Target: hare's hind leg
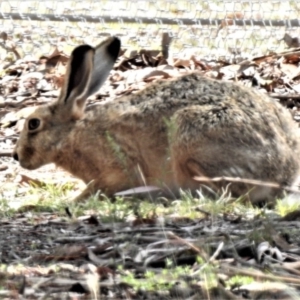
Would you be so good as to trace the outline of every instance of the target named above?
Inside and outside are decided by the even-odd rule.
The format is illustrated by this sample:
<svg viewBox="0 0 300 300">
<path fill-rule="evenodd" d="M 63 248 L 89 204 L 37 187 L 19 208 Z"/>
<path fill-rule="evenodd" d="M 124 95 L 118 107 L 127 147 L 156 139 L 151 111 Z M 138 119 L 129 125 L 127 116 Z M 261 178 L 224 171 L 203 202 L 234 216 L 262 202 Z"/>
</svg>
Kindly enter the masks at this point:
<svg viewBox="0 0 300 300">
<path fill-rule="evenodd" d="M 277 148 L 271 143 L 274 143 L 273 139 L 265 135 L 263 131 L 253 129 L 253 120 L 247 116 L 239 108 L 227 106 L 222 104 L 218 106 L 214 105 L 196 106 L 185 108 L 177 112 L 173 119 L 174 129 L 171 135 L 171 140 L 170 144 L 172 165 L 175 179 L 177 186 L 186 189 L 196 190 L 200 188 L 200 183 L 194 179 L 195 176 L 212 178 L 219 177 L 238 177 L 242 179 L 253 179 L 267 181 L 277 181 L 284 166 L 279 167 L 273 162 L 279 154 Z M 269 187 L 263 188 L 258 188 L 247 183 L 231 183 L 230 190 L 234 196 L 239 196 L 248 193 L 251 189 L 251 201 L 262 201 L 267 199 L 272 193 Z M 216 191 L 221 187 L 226 188 L 228 182 L 207 182 L 203 184 Z"/>
<path fill-rule="evenodd" d="M 193 177 L 201 177 L 205 178 L 217 176 L 218 157 L 217 155 L 220 150 L 218 146 L 216 149 L 216 142 L 213 137 L 209 139 L 211 129 L 205 126 L 211 107 L 209 106 L 200 106 L 191 106 L 178 111 L 170 122 L 169 130 L 171 163 L 175 184 L 179 188 L 194 191 L 200 189 L 200 183 Z M 218 189 L 217 185 L 211 182 L 204 184 L 210 189 L 217 191 Z M 209 144 L 214 144 L 214 149 L 206 150 L 212 146 Z"/>
</svg>

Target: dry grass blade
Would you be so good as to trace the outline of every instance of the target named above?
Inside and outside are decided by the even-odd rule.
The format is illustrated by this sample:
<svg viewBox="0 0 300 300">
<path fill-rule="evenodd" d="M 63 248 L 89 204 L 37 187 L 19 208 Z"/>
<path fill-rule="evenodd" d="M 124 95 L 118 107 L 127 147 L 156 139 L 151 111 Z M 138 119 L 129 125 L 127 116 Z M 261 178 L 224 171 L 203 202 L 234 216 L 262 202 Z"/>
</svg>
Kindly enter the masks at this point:
<svg viewBox="0 0 300 300">
<path fill-rule="evenodd" d="M 250 179 L 245 179 L 237 177 L 225 177 L 227 176 L 222 177 L 218 177 L 212 178 L 195 176 L 193 179 L 200 183 L 213 183 L 217 182 L 224 183 L 239 183 L 248 184 L 254 186 L 268 187 L 276 189 L 281 189 L 287 191 L 287 192 L 300 193 L 300 190 L 297 189 L 292 187 L 282 186 L 276 183 L 270 182 L 265 182 L 260 180 Z"/>
<path fill-rule="evenodd" d="M 209 260 L 209 256 L 204 249 L 202 249 L 183 239 L 171 232 L 167 232 L 167 236 L 170 238 L 174 238 L 183 244 L 187 245 L 191 249 L 201 256 L 204 260 L 208 262 Z"/>
<path fill-rule="evenodd" d="M 263 280 L 267 280 L 281 282 L 290 283 L 295 285 L 300 286 L 300 279 L 298 278 L 293 277 L 279 276 L 270 274 L 265 274 L 261 272 L 252 270 L 247 270 L 239 268 L 233 267 L 227 264 L 223 264 L 219 267 L 224 271 L 225 274 L 235 275 L 239 274 L 241 275 L 254 277 L 257 279 Z"/>
</svg>

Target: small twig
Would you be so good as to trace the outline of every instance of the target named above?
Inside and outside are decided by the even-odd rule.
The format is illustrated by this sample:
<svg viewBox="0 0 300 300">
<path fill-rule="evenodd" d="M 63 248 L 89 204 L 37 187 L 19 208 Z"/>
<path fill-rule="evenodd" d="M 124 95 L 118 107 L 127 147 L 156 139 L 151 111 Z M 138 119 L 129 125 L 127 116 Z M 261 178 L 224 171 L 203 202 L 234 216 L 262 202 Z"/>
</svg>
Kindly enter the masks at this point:
<svg viewBox="0 0 300 300">
<path fill-rule="evenodd" d="M 55 241 L 57 243 L 74 243 L 90 241 L 101 236 L 102 235 L 92 235 L 88 236 L 82 236 L 64 237 L 56 238 Z"/>
<path fill-rule="evenodd" d="M 266 182 L 259 180 L 251 179 L 247 179 L 236 177 L 218 177 L 212 178 L 195 176 L 193 179 L 199 182 L 204 183 L 224 182 L 235 183 L 241 183 L 248 184 L 256 186 L 268 187 L 277 189 L 281 189 L 287 191 L 287 192 L 300 193 L 300 190 L 291 187 L 285 186 L 283 186 L 277 183 L 270 182 Z"/>
<path fill-rule="evenodd" d="M 297 49 L 295 49 L 292 51 L 280 52 L 282 53 L 275 54 L 275 57 L 283 56 L 287 57 L 285 56 L 294 55 L 299 55 L 300 53 L 300 51 L 298 47 Z"/>
<path fill-rule="evenodd" d="M 162 35 L 162 40 L 161 44 L 163 57 L 166 59 L 168 59 L 169 55 L 169 49 L 173 38 L 172 37 L 170 33 L 168 32 L 164 32 Z"/>
<path fill-rule="evenodd" d="M 300 279 L 292 277 L 286 277 L 282 276 L 270 275 L 248 269 L 246 270 L 240 268 L 236 268 L 231 266 L 227 264 L 222 264 L 221 267 L 224 272 L 224 273 L 228 273 L 236 275 L 238 274 L 248 276 L 254 277 L 257 279 L 265 280 L 269 280 L 295 284 L 300 285 Z"/>
<path fill-rule="evenodd" d="M 4 108 L 8 106 L 16 108 L 20 107 L 26 100 L 16 101 L 10 101 L 6 100 L 6 101 L 0 103 L 0 108 Z"/>
<path fill-rule="evenodd" d="M 224 246 L 224 242 L 222 241 L 219 245 L 218 247 L 212 256 L 210 257 L 209 262 L 211 262 L 216 259 L 216 258 L 220 253 Z"/>
<path fill-rule="evenodd" d="M 184 244 L 191 248 L 194 251 L 200 255 L 205 261 L 209 261 L 209 259 L 208 255 L 204 250 L 197 247 L 191 243 L 179 237 L 172 232 L 167 232 L 167 236 L 170 238 L 174 238 Z"/>
<path fill-rule="evenodd" d="M 21 59 L 21 55 L 19 53 L 16 49 L 16 47 L 14 43 L 10 41 L 9 41 L 11 45 L 9 46 L 6 42 L 6 44 L 2 42 L 0 43 L 0 47 L 2 47 L 4 49 L 9 52 L 13 52 L 15 54 L 16 58 L 17 59 Z"/>
<path fill-rule="evenodd" d="M 11 157 L 13 152 L 12 150 L 9 150 L 5 151 L 0 151 L 0 157 Z"/>
<path fill-rule="evenodd" d="M 274 93 L 272 93 L 268 94 L 268 95 L 273 98 L 277 98 L 281 100 L 286 100 L 290 99 L 295 100 L 300 100 L 300 95 L 293 95 L 295 94 L 287 95 L 282 95 Z"/>
<path fill-rule="evenodd" d="M 206 263 L 203 264 L 198 270 L 193 273 L 193 276 L 201 272 L 202 272 L 203 269 L 210 263 L 214 261 L 219 254 L 223 248 L 224 246 L 224 242 L 222 241 L 219 245 L 215 252 L 213 254 Z"/>
<path fill-rule="evenodd" d="M 7 101 L 7 100 L 1 103 L 0 104 L 0 108 L 5 108 L 9 106 L 9 107 L 18 108 L 24 106 L 35 104 L 33 105 L 41 105 L 46 104 L 49 102 L 47 101 L 41 101 L 31 100 L 31 97 L 29 97 L 25 99 L 20 101 Z"/>
<path fill-rule="evenodd" d="M 300 53 L 300 48 L 296 48 L 298 49 L 294 49 L 291 51 L 286 51 L 277 53 L 273 53 L 268 55 L 258 56 L 260 57 L 255 57 L 253 60 L 254 62 L 263 58 L 263 59 L 270 58 L 278 58 L 283 56 L 285 57 L 291 55 L 299 55 Z"/>
<path fill-rule="evenodd" d="M 300 276 L 300 271 L 297 270 L 297 269 L 289 267 L 290 266 L 286 266 L 283 262 L 283 264 L 278 264 L 278 268 L 280 272 L 282 269 L 288 272 L 294 274 L 292 275 Z M 277 265 L 273 265 L 273 268 L 277 267 Z"/>
</svg>

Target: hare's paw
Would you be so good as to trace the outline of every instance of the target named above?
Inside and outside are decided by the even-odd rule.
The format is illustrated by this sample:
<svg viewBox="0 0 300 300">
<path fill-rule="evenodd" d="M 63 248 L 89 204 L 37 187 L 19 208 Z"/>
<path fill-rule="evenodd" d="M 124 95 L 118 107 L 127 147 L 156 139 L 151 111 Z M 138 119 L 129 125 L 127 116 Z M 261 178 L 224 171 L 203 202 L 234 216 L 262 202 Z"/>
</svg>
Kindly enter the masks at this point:
<svg viewBox="0 0 300 300">
<path fill-rule="evenodd" d="M 72 202 L 77 203 L 81 203 L 85 202 L 92 196 L 96 194 L 98 190 L 96 186 L 95 181 L 91 181 L 85 188 L 77 197 L 72 200 Z"/>
</svg>

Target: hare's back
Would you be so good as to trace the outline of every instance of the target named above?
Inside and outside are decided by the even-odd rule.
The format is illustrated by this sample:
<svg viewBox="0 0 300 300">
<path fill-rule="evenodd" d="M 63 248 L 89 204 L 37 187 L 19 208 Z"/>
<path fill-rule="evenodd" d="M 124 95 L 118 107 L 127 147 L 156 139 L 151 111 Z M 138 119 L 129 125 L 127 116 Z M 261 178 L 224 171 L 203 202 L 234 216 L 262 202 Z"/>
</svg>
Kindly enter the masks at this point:
<svg viewBox="0 0 300 300">
<path fill-rule="evenodd" d="M 299 166 L 297 157 L 299 153 L 299 139 L 296 127 L 289 112 L 274 100 L 255 90 L 234 83 L 209 79 L 197 73 L 193 73 L 171 80 L 158 82 L 139 92 L 114 102 L 112 111 L 118 110 L 117 114 L 110 114 L 112 122 L 109 129 L 125 143 L 131 143 L 130 149 L 139 149 L 143 161 L 158 161 L 163 167 L 166 159 L 171 164 L 175 180 L 175 186 L 193 188 L 195 184 L 192 179 L 192 175 L 204 175 L 210 177 L 226 176 L 233 177 L 250 178 L 287 184 L 292 183 L 296 176 Z M 170 160 L 166 158 L 171 154 Z"/>
<path fill-rule="evenodd" d="M 127 107 L 123 112 L 128 111 L 128 117 L 133 114 L 136 118 L 139 114 L 141 118 L 158 119 L 162 117 L 167 118 L 171 117 L 178 111 L 187 107 L 196 106 L 202 106 L 214 108 L 231 109 L 237 111 L 241 114 L 250 118 L 256 123 L 261 121 L 280 123 L 280 119 L 282 115 L 286 116 L 286 113 L 276 101 L 257 91 L 235 83 L 211 79 L 203 76 L 199 73 L 192 73 L 172 80 L 160 81 L 153 84 L 141 91 L 126 98 L 120 99 L 121 104 L 125 102 Z"/>
</svg>

